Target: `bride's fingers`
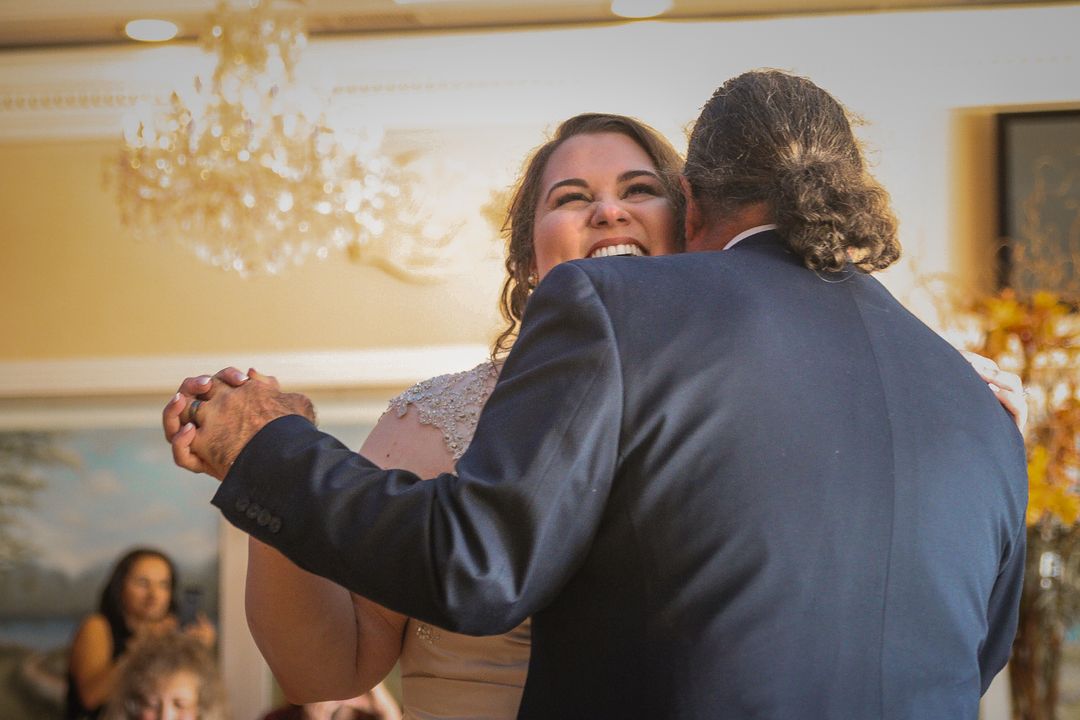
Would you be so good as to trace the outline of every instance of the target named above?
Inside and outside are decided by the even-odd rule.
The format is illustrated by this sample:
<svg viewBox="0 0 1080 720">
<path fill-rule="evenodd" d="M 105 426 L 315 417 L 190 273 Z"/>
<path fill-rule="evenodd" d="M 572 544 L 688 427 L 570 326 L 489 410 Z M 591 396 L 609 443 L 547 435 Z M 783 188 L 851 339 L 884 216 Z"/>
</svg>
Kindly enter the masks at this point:
<svg viewBox="0 0 1080 720">
<path fill-rule="evenodd" d="M 980 376 L 989 386 L 999 401 L 1013 417 L 1019 429 L 1022 433 L 1026 425 L 1028 414 L 1027 394 L 1024 390 L 1022 381 L 1016 374 L 998 369 L 995 363 L 993 371 L 980 372 Z"/>
<path fill-rule="evenodd" d="M 163 409 L 162 414 L 162 425 L 166 441 L 171 441 L 174 436 L 178 433 L 182 424 L 180 417 L 185 411 L 189 399 L 178 391 L 169 401 Z"/>
<path fill-rule="evenodd" d="M 1018 375 L 1006 371 L 998 370 L 992 379 L 987 380 L 1005 391 L 1024 394 L 1024 390 L 1022 381 Z"/>
<path fill-rule="evenodd" d="M 1023 433 L 1026 425 L 1029 409 L 1028 411 L 1027 396 L 1023 391 L 1012 390 L 999 387 L 991 382 L 990 387 L 996 397 L 999 401 L 1012 416 L 1020 432 Z"/>
<path fill-rule="evenodd" d="M 1024 390 L 1021 378 L 1016 374 L 1002 370 L 994 360 L 973 352 L 961 351 L 963 355 L 988 385 L 998 400 L 1012 416 L 1020 431 L 1024 431 L 1028 416 L 1027 396 Z"/>
<path fill-rule="evenodd" d="M 252 378 L 268 384 L 275 390 L 280 390 L 280 386 L 276 377 L 263 374 L 251 367 L 248 372 L 248 376 Z"/>
<path fill-rule="evenodd" d="M 197 397 L 202 396 L 206 399 L 212 392 L 212 378 L 208 375 L 202 375 L 194 377 L 189 377 L 184 380 L 179 387 L 178 392 L 189 397 Z"/>
<path fill-rule="evenodd" d="M 248 380 L 249 376 L 235 367 L 230 366 L 221 370 L 215 374 L 214 378 L 223 382 L 233 387 L 238 387 Z"/>
<path fill-rule="evenodd" d="M 178 466 L 196 473 L 201 473 L 209 471 L 205 464 L 192 450 L 192 444 L 196 435 L 196 430 L 194 425 L 187 423 L 171 438 L 171 444 L 174 463 Z"/>
<path fill-rule="evenodd" d="M 188 422 L 188 407 L 195 398 L 206 399 L 212 394 L 213 386 L 210 376 L 202 375 L 186 378 L 180 385 L 178 391 L 167 403 L 162 412 L 162 422 L 165 439 L 170 442 L 179 431 L 182 425 Z"/>
<path fill-rule="evenodd" d="M 971 364 L 978 374 L 988 381 L 988 376 L 992 376 L 1001 371 L 998 364 L 992 359 L 970 351 L 961 351 L 961 353 L 967 361 Z"/>
</svg>

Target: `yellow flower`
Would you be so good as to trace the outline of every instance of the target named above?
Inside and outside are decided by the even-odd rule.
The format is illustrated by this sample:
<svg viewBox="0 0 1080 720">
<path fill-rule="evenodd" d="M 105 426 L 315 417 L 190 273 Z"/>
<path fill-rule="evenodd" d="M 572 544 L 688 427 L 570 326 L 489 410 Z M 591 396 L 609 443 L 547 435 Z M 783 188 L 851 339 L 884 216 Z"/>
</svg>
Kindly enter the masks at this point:
<svg viewBox="0 0 1080 720">
<path fill-rule="evenodd" d="M 1037 310 L 1055 310 L 1059 308 L 1060 302 L 1056 294 L 1048 291 L 1037 291 L 1032 298 L 1032 306 Z"/>
<path fill-rule="evenodd" d="M 980 352 L 999 362 L 1011 365 L 1030 387 L 1039 389 L 1049 405 L 1027 431 L 1029 486 L 1029 504 L 1026 518 L 1029 525 L 1050 521 L 1070 528 L 1080 521 L 1080 391 L 1076 377 L 1069 379 L 1070 366 L 1080 360 L 1080 331 L 1075 324 L 1062 321 L 1072 310 L 1054 293 L 1042 289 L 1020 299 L 1012 289 L 1004 289 L 996 295 L 979 300 L 976 311 L 984 330 Z M 1068 353 L 1068 359 L 1061 361 L 1061 352 Z"/>
<path fill-rule="evenodd" d="M 1012 297 L 991 297 L 986 300 L 986 306 L 988 313 L 988 319 L 990 326 L 996 329 L 1008 330 L 1027 323 L 1027 314 L 1024 307 Z"/>
<path fill-rule="evenodd" d="M 1080 497 L 1052 481 L 1048 478 L 1049 452 L 1044 445 L 1036 445 L 1031 451 L 1028 463 L 1029 489 L 1029 500 L 1026 519 L 1028 525 L 1036 524 L 1047 515 L 1053 516 L 1066 526 L 1074 524 L 1080 517 Z"/>
</svg>

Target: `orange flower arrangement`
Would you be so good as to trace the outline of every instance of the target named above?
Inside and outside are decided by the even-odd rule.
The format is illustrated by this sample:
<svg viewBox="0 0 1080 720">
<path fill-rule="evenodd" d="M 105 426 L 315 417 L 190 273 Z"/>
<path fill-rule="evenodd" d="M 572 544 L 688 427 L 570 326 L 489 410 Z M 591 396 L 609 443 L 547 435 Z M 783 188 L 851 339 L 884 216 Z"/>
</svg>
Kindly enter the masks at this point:
<svg viewBox="0 0 1080 720">
<path fill-rule="evenodd" d="M 1029 486 L 1028 524 L 1053 523 L 1067 527 L 1074 526 L 1080 518 L 1080 321 L 1069 306 L 1052 293 L 1041 291 L 1022 301 L 1009 289 L 979 302 L 975 312 L 984 330 L 983 343 L 976 350 L 1019 374 L 1028 391 L 1031 402 L 1031 426 L 1027 434 Z"/>
<path fill-rule="evenodd" d="M 1059 702 L 1060 669 L 1066 629 L 1080 619 L 1080 387 L 1080 315 L 1053 293 L 1038 291 L 1023 299 L 1008 288 L 975 304 L 973 316 L 979 324 L 981 341 L 972 349 L 997 361 L 1004 368 L 1019 374 L 1029 395 L 1029 424 L 1025 435 L 1029 481 L 1027 556 L 1024 589 L 1020 604 L 1019 627 L 1009 667 L 1014 717 L 1020 720 L 1054 720 Z"/>
</svg>

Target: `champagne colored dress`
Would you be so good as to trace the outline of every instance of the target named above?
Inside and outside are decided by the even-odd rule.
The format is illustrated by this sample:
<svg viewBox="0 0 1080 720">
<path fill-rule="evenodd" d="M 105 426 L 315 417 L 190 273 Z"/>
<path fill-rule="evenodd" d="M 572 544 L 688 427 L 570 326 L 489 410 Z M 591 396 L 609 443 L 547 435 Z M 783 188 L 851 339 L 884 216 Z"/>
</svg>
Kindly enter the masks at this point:
<svg viewBox="0 0 1080 720">
<path fill-rule="evenodd" d="M 485 637 L 474 637 L 458 634 L 410 618 L 406 626 L 400 661 L 405 720 L 503 720 L 516 717 L 529 660 L 530 632 L 528 620 L 507 634 Z M 400 417 L 411 411 L 422 424 L 434 426 L 442 432 L 446 450 L 446 470 L 450 471 L 469 445 L 481 410 L 497 381 L 499 367 L 487 361 L 471 370 L 423 381 L 391 401 L 389 410 Z"/>
</svg>

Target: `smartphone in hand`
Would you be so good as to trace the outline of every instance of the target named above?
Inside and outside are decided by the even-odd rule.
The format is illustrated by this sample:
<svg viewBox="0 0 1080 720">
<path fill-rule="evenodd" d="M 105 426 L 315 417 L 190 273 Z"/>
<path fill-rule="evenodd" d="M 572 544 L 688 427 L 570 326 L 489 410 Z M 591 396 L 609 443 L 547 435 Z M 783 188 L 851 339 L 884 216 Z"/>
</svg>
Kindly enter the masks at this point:
<svg viewBox="0 0 1080 720">
<path fill-rule="evenodd" d="M 178 610 L 180 627 L 185 628 L 193 624 L 197 621 L 199 613 L 203 610 L 203 591 L 201 587 L 195 586 L 190 586 L 183 589 L 178 600 Z"/>
</svg>

